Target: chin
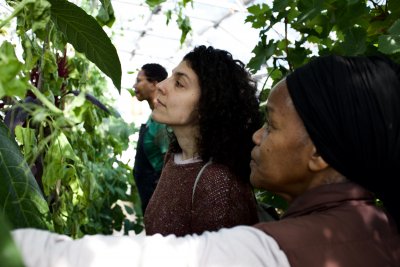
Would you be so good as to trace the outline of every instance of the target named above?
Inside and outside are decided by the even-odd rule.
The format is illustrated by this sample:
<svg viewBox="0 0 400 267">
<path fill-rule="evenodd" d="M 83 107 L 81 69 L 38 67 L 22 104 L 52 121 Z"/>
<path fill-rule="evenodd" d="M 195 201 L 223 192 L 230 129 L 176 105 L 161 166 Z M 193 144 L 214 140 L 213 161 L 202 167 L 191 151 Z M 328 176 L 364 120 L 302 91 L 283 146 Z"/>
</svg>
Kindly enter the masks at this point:
<svg viewBox="0 0 400 267">
<path fill-rule="evenodd" d="M 166 121 L 162 120 L 162 116 L 158 115 L 156 110 L 153 110 L 152 114 L 151 115 L 152 119 L 157 122 L 162 123 L 166 123 L 164 122 Z"/>
<path fill-rule="evenodd" d="M 253 173 L 253 170 L 250 175 L 250 182 L 253 187 L 259 188 L 258 184 L 259 186 L 259 184 L 257 179 Z"/>
</svg>

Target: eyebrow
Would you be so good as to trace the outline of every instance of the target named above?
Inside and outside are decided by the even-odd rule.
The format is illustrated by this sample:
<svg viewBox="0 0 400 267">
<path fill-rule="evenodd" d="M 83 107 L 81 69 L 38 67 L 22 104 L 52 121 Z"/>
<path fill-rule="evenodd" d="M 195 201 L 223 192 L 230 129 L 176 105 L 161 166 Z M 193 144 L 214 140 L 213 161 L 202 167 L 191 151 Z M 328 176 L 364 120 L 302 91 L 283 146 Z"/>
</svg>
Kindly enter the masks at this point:
<svg viewBox="0 0 400 267">
<path fill-rule="evenodd" d="M 176 76 L 181 77 L 186 77 L 189 81 L 190 79 L 190 78 L 186 73 L 180 72 L 174 72 L 173 74 Z"/>
<path fill-rule="evenodd" d="M 268 106 L 268 102 L 265 109 L 266 114 L 267 113 L 268 114 L 272 112 L 272 114 L 275 110 L 275 108 L 269 105 Z"/>
</svg>

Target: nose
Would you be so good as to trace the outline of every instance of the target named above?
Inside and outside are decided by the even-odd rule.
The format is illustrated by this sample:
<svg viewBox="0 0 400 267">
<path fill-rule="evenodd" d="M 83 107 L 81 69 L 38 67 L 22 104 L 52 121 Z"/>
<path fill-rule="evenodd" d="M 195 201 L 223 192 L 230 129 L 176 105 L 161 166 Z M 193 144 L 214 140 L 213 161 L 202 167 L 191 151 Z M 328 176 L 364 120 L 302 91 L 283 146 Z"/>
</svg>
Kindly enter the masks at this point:
<svg viewBox="0 0 400 267">
<path fill-rule="evenodd" d="M 262 138 L 262 134 L 264 127 L 264 126 L 262 127 L 255 132 L 254 133 L 252 137 L 253 143 L 256 145 L 260 145 Z"/>
<path fill-rule="evenodd" d="M 165 79 L 162 81 L 156 84 L 157 91 L 162 94 L 165 94 L 166 90 L 166 86 L 168 78 L 166 79 Z"/>
</svg>

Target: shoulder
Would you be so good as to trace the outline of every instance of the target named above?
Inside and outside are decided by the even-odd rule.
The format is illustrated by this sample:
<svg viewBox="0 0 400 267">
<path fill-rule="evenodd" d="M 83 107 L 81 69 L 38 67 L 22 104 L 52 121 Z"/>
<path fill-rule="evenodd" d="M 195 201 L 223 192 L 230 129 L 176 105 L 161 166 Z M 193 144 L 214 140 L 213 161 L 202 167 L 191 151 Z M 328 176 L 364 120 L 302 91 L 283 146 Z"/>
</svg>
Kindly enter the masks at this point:
<svg viewBox="0 0 400 267">
<path fill-rule="evenodd" d="M 226 166 L 222 164 L 216 163 L 211 163 L 205 168 L 203 172 L 202 177 L 204 177 L 204 180 L 212 180 L 209 182 L 216 181 L 223 181 L 230 182 L 237 179 L 237 178 L 231 170 Z"/>
<path fill-rule="evenodd" d="M 250 191 L 250 184 L 244 182 L 234 173 L 225 165 L 217 163 L 212 163 L 205 168 L 199 180 L 198 185 L 199 187 L 204 189 L 207 191 L 216 191 L 223 192 L 220 190 L 226 191 L 227 193 L 231 192 L 235 192 Z"/>
<path fill-rule="evenodd" d="M 225 175 L 233 175 L 233 172 L 225 165 L 220 163 L 212 162 L 207 166 L 207 170 L 212 173 L 221 173 Z"/>
<path fill-rule="evenodd" d="M 170 165 L 173 164 L 171 165 L 175 165 L 174 160 L 174 153 L 173 153 L 169 151 L 167 151 L 164 158 L 164 168 L 167 167 L 167 163 L 169 163 L 168 166 L 171 167 Z"/>
</svg>

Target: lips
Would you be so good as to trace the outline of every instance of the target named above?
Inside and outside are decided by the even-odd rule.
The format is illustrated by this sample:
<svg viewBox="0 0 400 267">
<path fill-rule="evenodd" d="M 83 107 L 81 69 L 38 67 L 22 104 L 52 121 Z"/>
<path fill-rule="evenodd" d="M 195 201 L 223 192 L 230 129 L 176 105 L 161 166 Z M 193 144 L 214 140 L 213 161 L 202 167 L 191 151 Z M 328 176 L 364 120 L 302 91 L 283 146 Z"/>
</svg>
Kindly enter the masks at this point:
<svg viewBox="0 0 400 267">
<path fill-rule="evenodd" d="M 251 152 L 251 157 L 250 166 L 255 165 L 256 165 L 255 157 L 254 156 L 255 152 L 254 151 L 254 147 L 253 150 Z"/>
<path fill-rule="evenodd" d="M 253 159 L 251 159 L 249 165 L 251 166 L 249 167 L 257 166 L 257 162 Z"/>
<path fill-rule="evenodd" d="M 157 98 L 157 101 L 160 105 L 165 107 L 165 105 L 161 100 Z"/>
<path fill-rule="evenodd" d="M 161 101 L 157 98 L 157 103 L 160 105 L 165 107 L 166 105 Z"/>
</svg>

